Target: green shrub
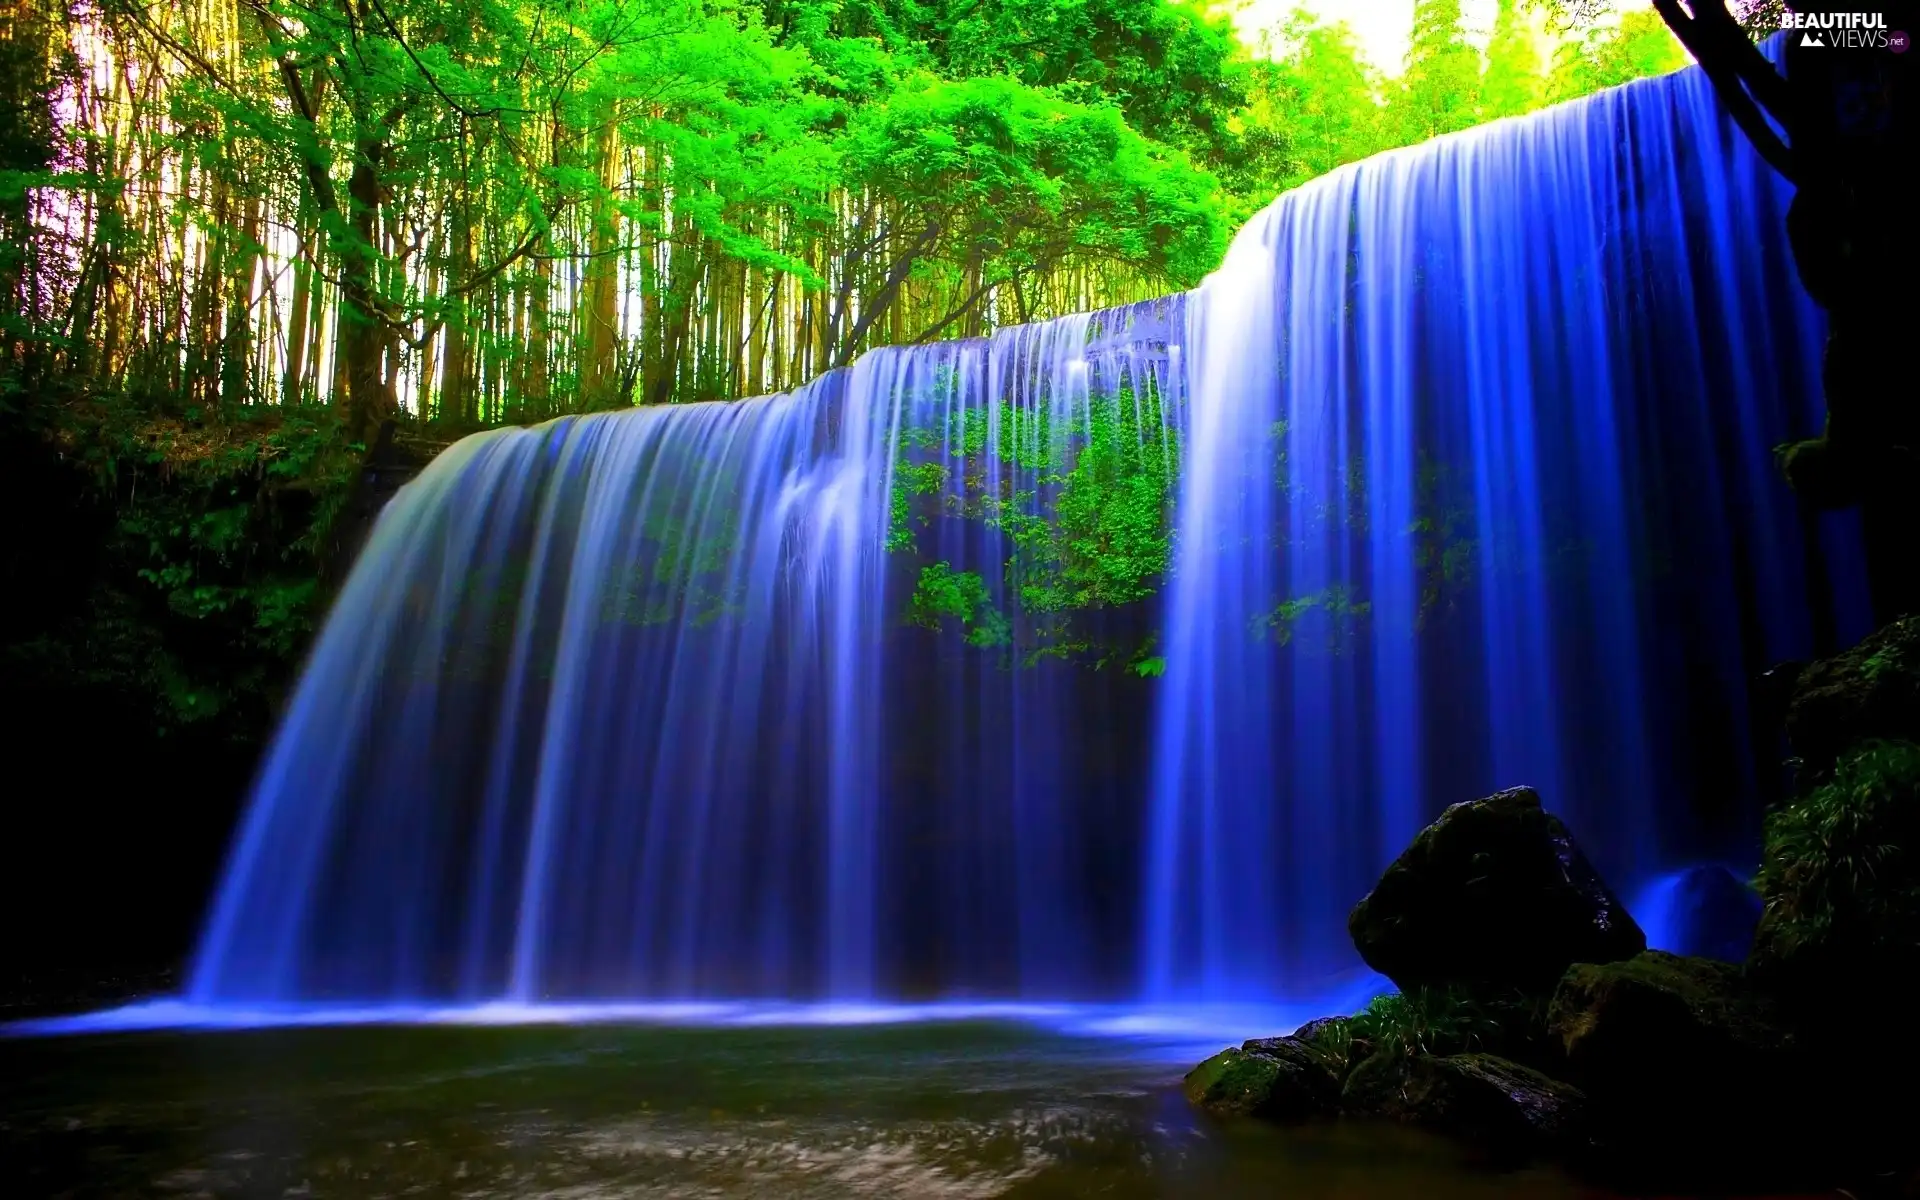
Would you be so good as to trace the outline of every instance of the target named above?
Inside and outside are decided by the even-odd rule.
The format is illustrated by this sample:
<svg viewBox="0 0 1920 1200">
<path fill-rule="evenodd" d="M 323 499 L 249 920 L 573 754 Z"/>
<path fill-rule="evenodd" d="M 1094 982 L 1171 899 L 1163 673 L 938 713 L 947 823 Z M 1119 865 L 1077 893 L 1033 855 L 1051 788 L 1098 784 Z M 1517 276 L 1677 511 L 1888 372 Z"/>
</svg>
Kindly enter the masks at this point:
<svg viewBox="0 0 1920 1200">
<path fill-rule="evenodd" d="M 1920 745 L 1905 741 L 1866 742 L 1841 759 L 1833 779 L 1768 816 L 1759 885 L 1766 904 L 1754 958 L 1776 965 L 1797 961 L 1824 969 L 1843 959 L 1868 968 L 1913 958 L 1920 947 Z"/>
<path fill-rule="evenodd" d="M 1428 1055 L 1441 1056 L 1484 1049 L 1500 1040 L 1504 1026 L 1499 1016 L 1486 1002 L 1461 989 L 1427 987 L 1377 996 L 1347 1023 L 1345 1033 L 1349 1040 L 1365 1039 L 1376 1053 L 1385 1052 L 1402 1056 Z"/>
</svg>

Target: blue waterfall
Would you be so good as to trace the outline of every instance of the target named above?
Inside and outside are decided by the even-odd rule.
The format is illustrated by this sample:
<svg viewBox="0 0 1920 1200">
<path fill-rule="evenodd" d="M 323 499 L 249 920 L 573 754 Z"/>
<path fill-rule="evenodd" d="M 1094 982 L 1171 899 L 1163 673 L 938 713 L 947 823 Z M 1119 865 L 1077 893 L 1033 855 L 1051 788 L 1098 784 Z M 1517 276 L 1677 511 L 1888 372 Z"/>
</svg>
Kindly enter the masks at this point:
<svg viewBox="0 0 1920 1200">
<path fill-rule="evenodd" d="M 1285 195 L 1240 233 L 1223 268 L 1192 294 L 935 345 L 881 350 L 786 396 L 585 416 L 473 436 L 446 452 L 387 507 L 331 614 L 263 768 L 204 932 L 188 996 L 201 1005 L 971 996 L 1207 1002 L 1301 999 L 1350 976 L 1344 914 L 1422 821 L 1450 801 L 1531 782 L 1618 879 L 1741 847 L 1765 781 L 1743 698 L 1751 670 L 1864 623 L 1856 548 L 1843 521 L 1803 529 L 1768 447 L 1817 428 L 1820 331 L 1781 238 L 1784 197 L 1690 71 L 1370 160 Z"/>
<path fill-rule="evenodd" d="M 1342 917 L 1416 830 L 1446 804 L 1522 783 L 1536 786 L 1609 875 L 1627 885 L 1674 861 L 1757 849 L 1728 843 L 1727 828 L 1757 830 L 1755 765 L 1775 748 L 1754 738 L 1744 682 L 1762 665 L 1865 630 L 1857 535 L 1839 520 L 1812 537 L 1772 465 L 1770 447 L 1819 428 L 1820 317 L 1798 287 L 1783 235 L 1786 194 L 1722 115 L 1702 74 L 1692 70 L 1367 160 L 1283 197 L 1253 221 L 1188 306 L 1192 432 L 1182 493 L 1143 901 L 1143 991 L 1155 1001 L 1268 998 L 1354 968 Z M 1699 812 L 1747 817 L 1704 829 Z"/>
</svg>

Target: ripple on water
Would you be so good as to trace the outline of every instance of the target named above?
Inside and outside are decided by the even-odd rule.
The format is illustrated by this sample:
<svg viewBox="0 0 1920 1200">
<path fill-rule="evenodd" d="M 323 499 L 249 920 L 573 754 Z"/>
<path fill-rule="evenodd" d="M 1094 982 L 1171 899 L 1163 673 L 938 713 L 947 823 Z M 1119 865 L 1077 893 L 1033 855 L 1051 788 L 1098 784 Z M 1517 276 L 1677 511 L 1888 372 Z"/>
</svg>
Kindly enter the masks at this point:
<svg viewBox="0 0 1920 1200">
<path fill-rule="evenodd" d="M 603 1179 L 592 1184 L 572 1183 L 539 1191 L 539 1195 L 578 1200 L 617 1196 L 730 1197 L 749 1193 L 797 1198 L 858 1196 L 884 1200 L 992 1200 L 1061 1161 L 1077 1146 L 1093 1146 L 1127 1132 L 1119 1116 L 1080 1108 L 1057 1106 L 1016 1111 L 999 1118 L 879 1124 L 865 1121 L 750 1121 L 698 1127 L 664 1118 L 630 1119 L 577 1133 L 571 1139 L 570 1152 Z M 476 1199 L 528 1195 L 524 1180 L 507 1180 L 499 1190 L 468 1193 Z"/>
</svg>

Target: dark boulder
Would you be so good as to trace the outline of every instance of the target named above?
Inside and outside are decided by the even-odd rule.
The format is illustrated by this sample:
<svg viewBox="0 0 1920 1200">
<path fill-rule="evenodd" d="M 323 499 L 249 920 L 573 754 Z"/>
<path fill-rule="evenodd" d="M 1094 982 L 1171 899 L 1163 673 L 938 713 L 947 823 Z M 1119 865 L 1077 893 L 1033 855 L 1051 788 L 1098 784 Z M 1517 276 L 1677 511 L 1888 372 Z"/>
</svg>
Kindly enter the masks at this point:
<svg viewBox="0 0 1920 1200">
<path fill-rule="evenodd" d="M 1248 1040 L 1241 1048 L 1224 1050 L 1195 1067 L 1183 1080 L 1187 1099 L 1204 1110 L 1223 1116 L 1247 1115 L 1275 1121 L 1301 1121 L 1336 1111 L 1340 1090 L 1340 1062 L 1314 1045 L 1293 1037 Z"/>
<path fill-rule="evenodd" d="M 1586 1098 L 1578 1089 L 1525 1066 L 1489 1054 L 1466 1054 L 1435 1058 L 1422 1056 L 1412 1061 L 1402 1095 L 1406 1119 L 1459 1138 L 1489 1152 L 1502 1156 L 1576 1152 L 1584 1139 Z"/>
<path fill-rule="evenodd" d="M 1584 1143 L 1586 1099 L 1577 1088 L 1510 1060 L 1481 1052 L 1439 1056 L 1379 1052 L 1355 1068 L 1342 1095 L 1342 1109 L 1347 1115 L 1416 1124 L 1461 1139 L 1482 1151 L 1502 1158 L 1577 1152 Z"/>
<path fill-rule="evenodd" d="M 1795 678 L 1793 698 L 1788 707 L 1786 725 L 1789 740 L 1801 763 L 1804 783 L 1823 783 L 1846 750 L 1868 739 L 1920 741 L 1920 616 L 1895 620 L 1847 651 L 1810 664 Z"/>
<path fill-rule="evenodd" d="M 1550 1003 L 1549 1026 L 1562 1043 L 1568 1075 L 1589 1097 L 1594 1131 L 1607 1148 L 1605 1159 L 1631 1174 L 1671 1183 L 1690 1177 L 1724 1179 L 1751 1177 L 1775 1181 L 1806 1165 L 1805 1152 L 1822 1141 L 1822 1107 L 1829 1103 L 1778 1008 L 1731 963 L 1650 951 L 1624 962 L 1576 965 L 1567 972 Z"/>
<path fill-rule="evenodd" d="M 1565 825 L 1542 808 L 1538 795 L 1530 788 L 1514 788 L 1482 799 L 1453 805 L 1421 833 L 1352 912 L 1348 928 L 1363 959 L 1405 991 L 1424 986 L 1463 985 L 1548 992 L 1568 966 L 1577 962 L 1614 962 L 1644 950 L 1644 934 L 1571 839 Z"/>
</svg>

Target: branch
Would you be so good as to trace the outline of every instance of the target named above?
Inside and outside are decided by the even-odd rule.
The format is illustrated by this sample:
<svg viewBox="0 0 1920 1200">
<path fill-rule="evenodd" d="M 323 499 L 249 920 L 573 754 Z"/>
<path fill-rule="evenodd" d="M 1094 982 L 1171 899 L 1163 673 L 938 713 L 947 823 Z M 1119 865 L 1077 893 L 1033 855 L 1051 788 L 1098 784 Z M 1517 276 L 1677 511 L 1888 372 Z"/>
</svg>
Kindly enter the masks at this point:
<svg viewBox="0 0 1920 1200">
<path fill-rule="evenodd" d="M 1762 103 L 1781 123 L 1787 123 L 1792 104 L 1785 80 L 1777 73 L 1720 0 L 1692 0 L 1695 11 L 1689 13 L 1679 0 L 1653 0 L 1654 8 L 1701 67 L 1734 121 L 1766 163 L 1791 182 L 1798 182 L 1791 148 L 1777 135 L 1761 108 Z"/>
</svg>

